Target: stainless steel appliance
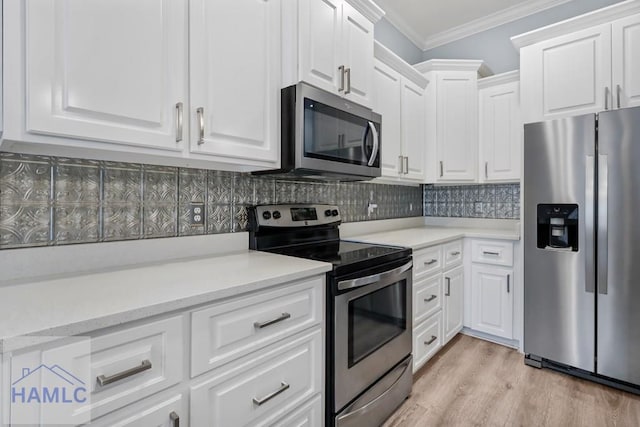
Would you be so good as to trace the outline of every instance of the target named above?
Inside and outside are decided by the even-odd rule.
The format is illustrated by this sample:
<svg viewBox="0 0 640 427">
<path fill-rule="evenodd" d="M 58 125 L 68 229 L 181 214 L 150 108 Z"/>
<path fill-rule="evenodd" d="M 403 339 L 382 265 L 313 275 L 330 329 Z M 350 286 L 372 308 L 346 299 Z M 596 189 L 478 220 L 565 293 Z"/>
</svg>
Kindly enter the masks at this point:
<svg viewBox="0 0 640 427">
<path fill-rule="evenodd" d="M 326 306 L 326 426 L 369 427 L 381 425 L 410 393 L 412 385 L 412 306 L 411 302 L 412 260 L 410 249 L 340 240 L 339 232 L 340 214 L 337 206 L 321 205 L 267 205 L 254 207 L 249 210 L 250 224 L 250 248 L 333 263 L 333 270 L 327 273 Z"/>
<path fill-rule="evenodd" d="M 570 118 L 525 125 L 524 164 L 525 312 L 524 337 L 525 362 L 533 366 L 554 368 L 638 393 L 640 381 L 640 236 L 640 108 L 629 108 Z"/>
<path fill-rule="evenodd" d="M 281 89 L 281 140 L 281 169 L 277 170 L 256 172 L 256 174 L 276 174 L 283 178 L 301 178 L 351 181 L 372 179 L 381 175 L 380 163 L 381 141 L 380 135 L 381 125 L 381 116 L 364 107 L 304 83 Z"/>
</svg>

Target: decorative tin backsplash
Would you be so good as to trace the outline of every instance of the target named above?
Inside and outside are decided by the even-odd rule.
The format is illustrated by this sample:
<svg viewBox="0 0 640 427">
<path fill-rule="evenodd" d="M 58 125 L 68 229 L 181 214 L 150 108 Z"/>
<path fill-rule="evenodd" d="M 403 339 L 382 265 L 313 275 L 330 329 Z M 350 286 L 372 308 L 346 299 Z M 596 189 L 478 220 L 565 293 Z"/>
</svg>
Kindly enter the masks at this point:
<svg viewBox="0 0 640 427">
<path fill-rule="evenodd" d="M 37 246 L 234 232 L 247 230 L 247 206 L 258 203 L 331 203 L 340 206 L 345 222 L 418 216 L 423 214 L 422 191 L 421 187 L 411 187 L 365 183 L 300 183 L 253 176 L 248 174 L 123 163 L 104 162 L 0 153 L 0 249 Z M 190 202 L 202 202 L 205 207 L 205 226 L 190 226 L 189 206 Z M 367 201 L 378 204 L 371 216 L 367 216 Z"/>
<path fill-rule="evenodd" d="M 442 186 L 424 185 L 424 216 L 441 217 L 493 218 L 504 219 L 520 219 L 520 184 L 486 184 L 484 185 L 449 186 Z"/>
</svg>

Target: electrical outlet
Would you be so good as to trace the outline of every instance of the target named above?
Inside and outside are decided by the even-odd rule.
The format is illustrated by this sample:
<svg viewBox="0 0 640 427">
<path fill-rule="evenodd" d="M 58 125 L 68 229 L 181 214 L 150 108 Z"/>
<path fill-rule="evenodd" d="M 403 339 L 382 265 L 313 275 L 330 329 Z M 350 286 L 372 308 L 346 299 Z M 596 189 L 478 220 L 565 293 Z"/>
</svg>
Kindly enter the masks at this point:
<svg viewBox="0 0 640 427">
<path fill-rule="evenodd" d="M 190 205 L 189 215 L 190 221 L 190 225 L 195 227 L 204 226 L 205 220 L 205 208 L 204 203 L 198 202 L 191 202 Z"/>
</svg>

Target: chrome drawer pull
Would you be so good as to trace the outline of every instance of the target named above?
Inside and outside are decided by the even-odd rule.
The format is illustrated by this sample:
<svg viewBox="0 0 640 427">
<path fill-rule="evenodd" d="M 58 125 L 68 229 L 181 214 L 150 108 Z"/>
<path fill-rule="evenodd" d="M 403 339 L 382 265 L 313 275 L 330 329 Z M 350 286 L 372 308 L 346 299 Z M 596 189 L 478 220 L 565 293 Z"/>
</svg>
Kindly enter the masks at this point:
<svg viewBox="0 0 640 427">
<path fill-rule="evenodd" d="M 457 256 L 461 254 L 461 252 L 457 251 L 453 251 L 455 252 L 451 252 L 452 257 L 453 256 Z"/>
<path fill-rule="evenodd" d="M 499 252 L 483 251 L 483 254 L 486 255 L 500 256 L 500 253 Z"/>
<path fill-rule="evenodd" d="M 280 388 L 279 388 L 275 391 L 267 395 L 260 399 L 254 397 L 252 402 L 258 406 L 260 406 L 267 402 L 285 391 L 290 388 L 290 385 L 283 381 L 282 380 L 281 384 Z"/>
<path fill-rule="evenodd" d="M 254 327 L 258 329 L 261 329 L 274 324 L 285 320 L 290 318 L 292 314 L 285 312 L 278 317 L 274 319 L 264 322 L 256 322 L 254 323 Z"/>
<path fill-rule="evenodd" d="M 437 259 L 432 259 L 428 261 L 426 261 L 425 260 L 424 265 L 432 265 L 436 263 L 437 263 Z"/>
<path fill-rule="evenodd" d="M 180 421 L 178 414 L 174 411 L 173 410 L 170 414 L 170 419 L 172 422 L 173 423 L 173 427 L 179 427 L 180 425 Z"/>
<path fill-rule="evenodd" d="M 104 375 L 100 375 L 96 378 L 97 382 L 100 386 L 105 386 L 113 383 L 127 378 L 152 368 L 152 363 L 148 360 L 143 360 L 140 365 L 130 369 L 121 372 L 108 377 Z"/>
<path fill-rule="evenodd" d="M 428 298 L 424 299 L 425 302 L 430 302 L 436 299 L 437 297 L 436 295 L 432 295 Z"/>
<path fill-rule="evenodd" d="M 200 145 L 204 144 L 205 140 L 204 115 L 204 109 L 203 107 L 199 107 L 196 111 L 197 118 L 198 122 L 199 131 L 199 135 L 198 139 L 197 144 Z"/>
<path fill-rule="evenodd" d="M 430 339 L 429 340 L 424 342 L 424 344 L 428 346 L 429 345 L 430 345 L 437 340 L 437 337 L 432 335 Z"/>
</svg>

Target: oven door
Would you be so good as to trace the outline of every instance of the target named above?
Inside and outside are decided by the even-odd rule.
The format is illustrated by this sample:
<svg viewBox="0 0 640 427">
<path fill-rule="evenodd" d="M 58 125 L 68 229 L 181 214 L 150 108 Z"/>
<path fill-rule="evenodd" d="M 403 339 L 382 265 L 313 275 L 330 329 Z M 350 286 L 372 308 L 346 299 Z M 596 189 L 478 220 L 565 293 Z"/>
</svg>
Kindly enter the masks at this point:
<svg viewBox="0 0 640 427">
<path fill-rule="evenodd" d="M 338 291 L 344 291 L 336 296 L 334 301 L 335 307 L 334 339 L 335 357 L 334 386 L 335 394 L 334 409 L 336 413 L 410 354 L 412 349 L 412 311 L 411 307 L 412 263 L 410 260 L 382 272 L 353 279 L 337 282 Z"/>
</svg>

